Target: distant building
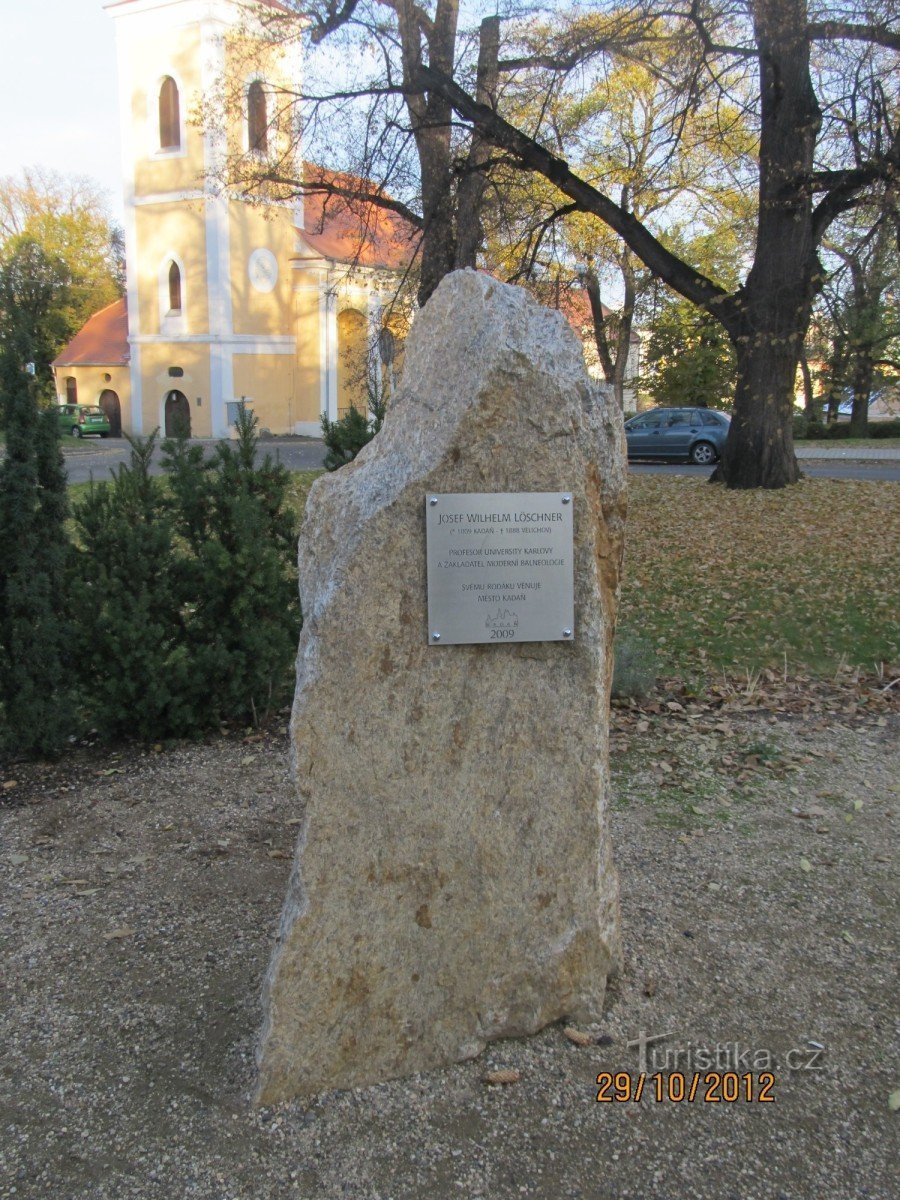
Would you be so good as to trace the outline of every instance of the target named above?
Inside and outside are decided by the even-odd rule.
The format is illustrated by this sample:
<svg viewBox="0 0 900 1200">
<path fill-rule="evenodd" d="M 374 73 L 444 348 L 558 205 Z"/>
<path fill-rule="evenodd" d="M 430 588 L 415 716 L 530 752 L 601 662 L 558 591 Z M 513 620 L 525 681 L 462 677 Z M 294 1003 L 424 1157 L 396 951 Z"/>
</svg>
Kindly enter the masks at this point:
<svg viewBox="0 0 900 1200">
<path fill-rule="evenodd" d="M 564 314 L 581 341 L 587 369 L 591 377 L 603 381 L 603 374 L 597 349 L 589 297 L 586 291 L 581 287 L 562 290 L 557 306 Z M 623 381 L 623 410 L 634 413 L 638 407 L 637 391 L 641 364 L 641 339 L 639 331 L 632 327 Z M 603 306 L 605 316 L 615 318 L 616 313 Z"/>
<path fill-rule="evenodd" d="M 398 276 L 414 254 L 416 231 L 396 215 L 373 207 L 355 215 L 339 202 L 312 195 L 290 203 L 251 203 L 216 193 L 210 181 L 234 150 L 264 157 L 284 151 L 296 113 L 273 113 L 274 88 L 300 89 L 300 64 L 295 55 L 259 41 L 254 70 L 239 80 L 244 103 L 222 138 L 191 123 L 189 116 L 202 97 L 211 95 L 218 81 L 247 69 L 234 48 L 252 38 L 253 5 L 237 0 L 114 0 L 104 6 L 116 22 L 125 194 L 127 297 L 96 314 L 53 362 L 59 400 L 101 405 L 118 431 L 173 433 L 179 421 L 195 437 L 228 437 L 233 429 L 238 401 L 247 400 L 263 427 L 274 433 L 319 434 L 322 413 L 335 420 L 353 401 L 364 410 L 367 362 L 376 373 L 389 369 L 390 353 L 372 356 L 371 347 L 390 345 L 383 332 Z"/>
</svg>

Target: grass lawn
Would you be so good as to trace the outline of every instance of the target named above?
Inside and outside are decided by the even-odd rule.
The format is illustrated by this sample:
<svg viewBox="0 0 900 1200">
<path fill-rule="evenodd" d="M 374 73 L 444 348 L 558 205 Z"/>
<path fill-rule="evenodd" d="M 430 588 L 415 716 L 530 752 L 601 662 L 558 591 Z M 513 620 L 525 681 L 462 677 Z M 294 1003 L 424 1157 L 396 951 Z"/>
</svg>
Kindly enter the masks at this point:
<svg viewBox="0 0 900 1200">
<path fill-rule="evenodd" d="M 841 666 L 874 670 L 877 664 L 900 661 L 900 606 L 897 602 L 896 565 L 900 552 L 900 485 L 886 482 L 810 480 L 780 491 L 730 492 L 693 478 L 643 475 L 630 478 L 628 528 L 619 620 L 619 638 L 640 638 L 653 648 L 659 673 L 699 681 L 712 672 L 733 674 L 768 667 L 801 671 L 830 676 Z M 321 471 L 300 471 L 293 473 L 288 502 L 300 519 L 311 484 Z M 75 504 L 86 498 L 90 484 L 78 484 L 68 489 Z"/>
<path fill-rule="evenodd" d="M 699 480 L 670 477 L 637 476 L 630 479 L 628 531 L 619 623 L 620 636 L 641 636 L 654 646 L 661 671 L 696 678 L 723 670 L 730 673 L 769 667 L 804 671 L 831 675 L 840 665 L 867 668 L 900 659 L 900 608 L 897 602 L 896 564 L 900 550 L 900 485 L 879 482 L 810 480 L 780 491 L 728 491 Z"/>
<path fill-rule="evenodd" d="M 848 450 L 857 449 L 900 449 L 900 438 L 879 438 L 839 439 L 829 438 L 827 439 L 797 439 L 795 443 L 798 448 L 839 448 Z"/>
</svg>

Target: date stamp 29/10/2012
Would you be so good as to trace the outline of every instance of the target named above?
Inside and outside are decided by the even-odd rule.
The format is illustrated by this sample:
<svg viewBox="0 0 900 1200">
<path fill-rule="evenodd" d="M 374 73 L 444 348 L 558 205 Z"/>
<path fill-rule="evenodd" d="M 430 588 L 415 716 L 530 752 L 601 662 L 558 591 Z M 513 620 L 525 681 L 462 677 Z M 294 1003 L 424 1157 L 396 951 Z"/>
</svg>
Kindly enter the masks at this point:
<svg viewBox="0 0 900 1200">
<path fill-rule="evenodd" d="M 754 1072 L 715 1071 L 686 1073 L 676 1071 L 665 1074 L 661 1073 L 602 1072 L 596 1076 L 598 1103 L 640 1103 L 645 1094 L 652 1102 L 753 1103 L 774 1103 L 775 1075 L 771 1072 Z"/>
</svg>

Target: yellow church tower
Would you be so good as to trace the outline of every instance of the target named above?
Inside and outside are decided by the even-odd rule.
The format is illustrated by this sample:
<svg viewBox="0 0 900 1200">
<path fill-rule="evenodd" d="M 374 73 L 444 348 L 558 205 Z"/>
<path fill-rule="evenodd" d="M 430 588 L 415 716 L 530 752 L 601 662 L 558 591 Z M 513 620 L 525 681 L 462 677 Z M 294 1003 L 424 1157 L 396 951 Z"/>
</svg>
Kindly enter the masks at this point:
<svg viewBox="0 0 900 1200">
<path fill-rule="evenodd" d="M 387 369 L 376 351 L 398 280 L 414 252 L 416 232 L 393 214 L 379 209 L 363 214 L 320 194 L 283 202 L 250 202 L 221 187 L 229 161 L 242 156 L 262 165 L 299 146 L 300 42 L 274 46 L 256 22 L 258 6 L 245 0 L 112 0 L 104 6 L 116 23 L 125 215 L 127 283 L 125 301 L 95 315 L 54 362 L 59 399 L 100 405 L 120 419 L 122 431 L 221 438 L 232 435 L 238 405 L 243 399 L 270 433 L 319 435 L 322 413 L 335 420 L 352 403 L 365 411 L 365 371 Z M 201 104 L 229 113 L 223 129 L 197 119 Z M 303 163 L 293 162 L 295 178 L 303 177 Z M 330 173 L 307 167 L 321 181 Z"/>
</svg>

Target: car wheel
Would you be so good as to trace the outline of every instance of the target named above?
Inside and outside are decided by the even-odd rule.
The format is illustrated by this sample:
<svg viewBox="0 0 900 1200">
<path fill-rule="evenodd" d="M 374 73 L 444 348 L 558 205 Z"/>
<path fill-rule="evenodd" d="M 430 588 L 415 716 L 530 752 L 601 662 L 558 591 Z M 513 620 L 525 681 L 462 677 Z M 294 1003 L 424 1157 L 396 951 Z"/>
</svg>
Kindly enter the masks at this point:
<svg viewBox="0 0 900 1200">
<path fill-rule="evenodd" d="M 71 432 L 72 436 L 76 438 L 81 438 L 82 434 L 80 428 L 77 426 L 73 426 Z"/>
<path fill-rule="evenodd" d="M 700 441 L 691 448 L 690 455 L 690 461 L 695 464 L 700 465 L 709 465 L 716 461 L 717 457 L 715 447 L 710 443 L 706 441 Z"/>
<path fill-rule="evenodd" d="M 105 432 L 101 432 L 100 435 L 101 439 L 106 439 L 109 435 L 109 434 Z"/>
</svg>

